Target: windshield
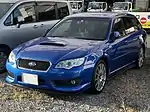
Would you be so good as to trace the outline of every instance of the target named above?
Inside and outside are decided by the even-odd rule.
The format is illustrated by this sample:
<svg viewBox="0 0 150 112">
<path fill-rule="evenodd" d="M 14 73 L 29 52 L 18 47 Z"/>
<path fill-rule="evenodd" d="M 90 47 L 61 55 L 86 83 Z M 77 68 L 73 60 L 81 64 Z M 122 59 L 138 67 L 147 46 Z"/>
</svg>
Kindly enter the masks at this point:
<svg viewBox="0 0 150 112">
<path fill-rule="evenodd" d="M 14 4 L 10 3 L 0 3 L 0 19 L 3 17 L 12 6 Z"/>
<path fill-rule="evenodd" d="M 113 9 L 116 10 L 128 10 L 128 3 L 114 3 Z"/>
<path fill-rule="evenodd" d="M 89 3 L 88 8 L 95 9 L 103 9 L 103 4 L 101 3 L 96 3 L 94 2 L 92 3 L 93 2 Z"/>
<path fill-rule="evenodd" d="M 71 38 L 87 39 L 92 40 L 105 40 L 106 38 L 107 33 L 109 25 L 109 19 L 104 19 L 89 17 L 90 18 L 84 17 L 85 18 L 81 17 L 83 18 L 75 17 L 77 18 L 71 18 L 63 21 L 54 27 L 47 35 L 47 37 L 54 37 Z"/>
</svg>

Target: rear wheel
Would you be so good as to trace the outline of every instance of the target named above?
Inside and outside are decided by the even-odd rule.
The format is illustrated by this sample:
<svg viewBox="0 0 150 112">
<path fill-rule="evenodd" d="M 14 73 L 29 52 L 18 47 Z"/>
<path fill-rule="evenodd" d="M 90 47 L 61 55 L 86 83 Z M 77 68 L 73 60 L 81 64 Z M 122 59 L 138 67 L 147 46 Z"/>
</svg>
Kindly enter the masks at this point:
<svg viewBox="0 0 150 112">
<path fill-rule="evenodd" d="M 95 69 L 95 70 L 92 80 L 91 85 L 91 89 L 90 87 L 89 92 L 93 94 L 97 94 L 101 92 L 103 89 L 105 85 L 107 77 L 107 68 L 105 63 L 102 59 L 97 65 Z"/>
<path fill-rule="evenodd" d="M 140 68 L 144 65 L 145 57 L 144 49 L 142 48 L 141 48 L 138 55 L 137 63 L 136 67 L 139 68 Z"/>
<path fill-rule="evenodd" d="M 5 66 L 9 53 L 5 51 L 2 51 L 1 49 L 0 54 L 0 73 L 2 73 L 6 71 L 6 67 Z"/>
</svg>

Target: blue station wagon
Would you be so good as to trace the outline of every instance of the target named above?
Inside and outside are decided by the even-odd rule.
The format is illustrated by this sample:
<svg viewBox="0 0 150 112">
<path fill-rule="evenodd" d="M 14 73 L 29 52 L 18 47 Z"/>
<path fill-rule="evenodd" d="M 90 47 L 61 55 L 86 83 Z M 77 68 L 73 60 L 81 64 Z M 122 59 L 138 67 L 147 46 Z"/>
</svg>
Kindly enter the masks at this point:
<svg viewBox="0 0 150 112">
<path fill-rule="evenodd" d="M 128 67 L 135 67 L 140 68 L 143 66 L 145 58 L 146 43 L 147 33 L 143 29 L 140 24 L 136 17 L 130 14 L 112 13 L 81 13 L 68 16 L 63 19 L 50 30 L 47 33 L 44 37 L 40 37 L 25 43 L 19 46 L 12 51 L 7 62 L 6 67 L 8 71 L 8 75 L 6 79 L 7 82 L 10 83 L 28 87 L 33 88 L 47 89 L 51 91 L 68 92 L 79 92 L 87 90 L 94 94 L 99 93 L 104 89 L 106 82 L 108 77 L 112 76 L 115 72 Z"/>
</svg>

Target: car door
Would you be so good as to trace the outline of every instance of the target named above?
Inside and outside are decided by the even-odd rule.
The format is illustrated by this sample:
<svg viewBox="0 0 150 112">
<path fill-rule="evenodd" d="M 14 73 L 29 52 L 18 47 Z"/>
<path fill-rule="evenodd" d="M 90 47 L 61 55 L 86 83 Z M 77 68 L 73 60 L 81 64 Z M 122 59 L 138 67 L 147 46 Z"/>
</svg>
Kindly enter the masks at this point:
<svg viewBox="0 0 150 112">
<path fill-rule="evenodd" d="M 125 28 L 123 23 L 123 19 L 121 18 L 116 18 L 114 22 L 112 32 L 118 32 L 120 33 L 120 37 L 115 40 L 111 43 L 110 44 L 110 51 L 111 63 L 110 67 L 111 65 L 111 72 L 112 72 L 119 69 L 123 67 L 129 63 L 129 52 L 127 48 L 128 48 L 128 46 L 125 41 L 128 37 L 125 32 Z"/>
<path fill-rule="evenodd" d="M 58 22 L 58 21 L 64 17 L 69 15 L 69 11 L 67 3 L 63 2 L 37 2 L 36 10 L 37 20 L 40 31 L 38 31 L 44 34 L 45 34 L 45 32 Z"/>
<path fill-rule="evenodd" d="M 137 60 L 137 55 L 139 51 L 140 44 L 139 43 L 139 37 L 142 36 L 138 26 L 137 27 L 136 21 L 134 17 L 135 16 L 125 16 L 127 17 L 123 17 L 123 19 L 125 26 L 125 31 L 128 38 L 125 39 L 125 43 L 128 45 L 126 49 L 128 49 L 129 55 L 128 53 L 129 57 L 129 62 L 131 62 L 135 61 L 136 58 Z"/>
<path fill-rule="evenodd" d="M 38 27 L 36 23 L 35 8 L 34 10 L 35 4 L 36 3 L 31 2 L 29 3 L 24 3 L 15 8 L 14 10 L 9 16 L 4 23 L 5 27 L 2 30 L 2 34 L 1 32 L 4 41 L 8 43 L 5 44 L 10 45 L 11 48 L 13 48 L 22 43 L 38 37 L 39 35 L 40 37 L 40 33 L 36 32 L 38 31 Z"/>
</svg>

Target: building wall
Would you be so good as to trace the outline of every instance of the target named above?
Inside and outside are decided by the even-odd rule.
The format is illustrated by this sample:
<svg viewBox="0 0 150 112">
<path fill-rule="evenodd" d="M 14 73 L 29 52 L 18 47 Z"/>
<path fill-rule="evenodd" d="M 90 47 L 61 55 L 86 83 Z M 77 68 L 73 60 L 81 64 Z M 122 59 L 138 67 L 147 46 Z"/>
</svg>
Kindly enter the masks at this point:
<svg viewBox="0 0 150 112">
<path fill-rule="evenodd" d="M 149 5 L 149 0 L 136 0 L 136 8 L 138 8 L 147 9 Z"/>
</svg>

